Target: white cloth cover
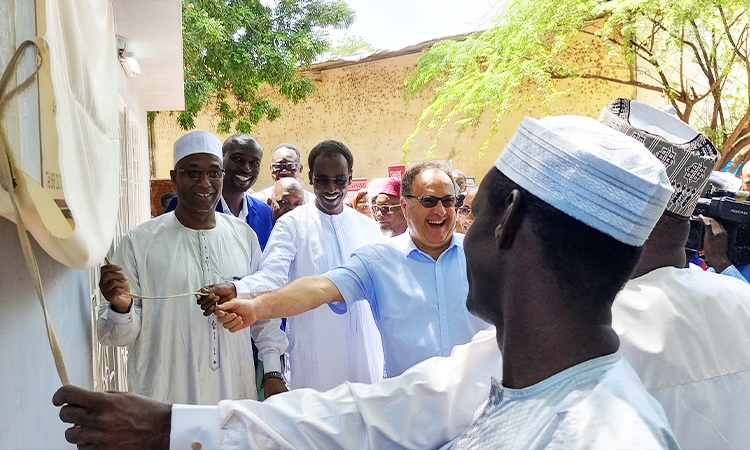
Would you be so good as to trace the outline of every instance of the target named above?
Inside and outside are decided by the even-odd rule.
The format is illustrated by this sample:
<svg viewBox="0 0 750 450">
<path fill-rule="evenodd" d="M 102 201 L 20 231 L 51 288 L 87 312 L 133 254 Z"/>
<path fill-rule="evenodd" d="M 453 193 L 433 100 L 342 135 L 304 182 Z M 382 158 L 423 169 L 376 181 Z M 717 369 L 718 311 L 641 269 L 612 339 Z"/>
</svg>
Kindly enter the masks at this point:
<svg viewBox="0 0 750 450">
<path fill-rule="evenodd" d="M 16 191 L 21 215 L 28 229 L 42 248 L 60 263 L 74 268 L 85 269 L 99 263 L 109 249 L 114 235 L 119 203 L 119 113 L 118 66 L 112 5 L 110 1 L 86 0 L 38 0 L 37 5 L 37 23 L 45 28 L 40 30 L 45 44 L 41 49 L 42 66 L 39 75 L 39 103 L 42 174 L 21 173 Z M 16 218 L 8 193 L 0 187 L 0 215 L 15 222 Z M 67 204 L 71 218 L 66 218 L 58 205 Z"/>
<path fill-rule="evenodd" d="M 750 443 L 750 285 L 728 276 L 703 271 L 664 267 L 629 281 L 615 299 L 612 310 L 613 327 L 620 337 L 620 351 L 632 366 L 651 395 L 661 403 L 678 441 L 683 448 L 747 448 Z"/>
</svg>

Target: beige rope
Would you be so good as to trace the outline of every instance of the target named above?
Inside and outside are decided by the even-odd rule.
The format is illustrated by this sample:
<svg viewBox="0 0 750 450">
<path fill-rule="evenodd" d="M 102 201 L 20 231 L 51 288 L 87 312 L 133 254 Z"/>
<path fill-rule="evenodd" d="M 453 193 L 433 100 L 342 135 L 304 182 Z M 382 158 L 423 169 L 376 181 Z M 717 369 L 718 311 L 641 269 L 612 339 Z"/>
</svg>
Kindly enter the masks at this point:
<svg viewBox="0 0 750 450">
<path fill-rule="evenodd" d="M 4 130 L 0 123 L 0 183 L 8 192 L 15 211 L 17 229 L 27 268 L 34 283 L 38 298 L 43 311 L 48 338 L 58 374 L 63 385 L 70 384 L 61 349 L 57 340 L 46 305 L 38 263 L 35 256 L 19 209 L 15 191 L 17 185 L 15 181 L 18 177 L 15 172 L 16 166 L 11 152 L 8 146 Z M 40 46 L 44 45 L 40 38 L 24 41 L 14 54 L 0 79 L 0 94 L 4 93 L 0 100 L 0 113 L 2 113 L 10 98 L 31 82 L 39 71 L 42 63 L 41 58 Z M 36 69 L 30 76 L 5 94 L 5 90 L 23 52 L 28 47 L 34 47 L 36 54 Z"/>
<path fill-rule="evenodd" d="M 169 299 L 182 298 L 182 297 L 195 295 L 196 296 L 203 296 L 208 294 L 200 292 L 191 292 L 187 293 L 177 294 L 172 295 L 160 296 L 143 296 L 135 294 L 129 293 L 125 293 L 119 295 L 127 298 L 140 299 L 154 300 L 165 299 Z"/>
</svg>

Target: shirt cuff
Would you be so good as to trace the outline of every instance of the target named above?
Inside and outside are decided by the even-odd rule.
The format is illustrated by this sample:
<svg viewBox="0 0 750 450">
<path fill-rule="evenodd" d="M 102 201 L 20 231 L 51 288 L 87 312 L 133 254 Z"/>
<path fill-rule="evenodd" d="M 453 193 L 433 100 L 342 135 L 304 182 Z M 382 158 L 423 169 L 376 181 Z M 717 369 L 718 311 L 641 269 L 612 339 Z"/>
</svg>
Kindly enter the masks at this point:
<svg viewBox="0 0 750 450">
<path fill-rule="evenodd" d="M 245 282 L 241 280 L 234 280 L 230 282 L 235 286 L 235 289 L 238 297 L 243 294 L 247 294 L 253 292 L 249 285 Z"/>
<path fill-rule="evenodd" d="M 221 424 L 219 418 L 218 405 L 188 405 L 174 404 L 172 407 L 170 441 L 170 449 L 193 449 L 197 448 L 208 449 L 220 449 L 220 438 Z"/>
<path fill-rule="evenodd" d="M 128 311 L 124 313 L 120 313 L 114 310 L 110 307 L 106 308 L 103 315 L 102 315 L 104 319 L 110 320 L 115 323 L 121 324 L 125 324 L 133 322 L 134 309 L 134 305 L 132 301 L 130 307 Z"/>
<path fill-rule="evenodd" d="M 270 353 L 268 354 L 264 354 L 261 358 L 263 363 L 263 367 L 264 373 L 275 371 L 281 372 L 281 364 L 280 355 L 276 353 Z"/>
</svg>

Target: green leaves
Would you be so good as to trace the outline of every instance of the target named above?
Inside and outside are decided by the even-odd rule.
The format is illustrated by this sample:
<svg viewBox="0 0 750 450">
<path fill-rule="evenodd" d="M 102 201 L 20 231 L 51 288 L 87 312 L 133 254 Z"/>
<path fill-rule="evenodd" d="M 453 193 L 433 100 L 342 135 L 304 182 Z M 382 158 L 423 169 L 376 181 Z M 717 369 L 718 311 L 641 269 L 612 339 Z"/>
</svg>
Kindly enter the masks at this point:
<svg viewBox="0 0 750 450">
<path fill-rule="evenodd" d="M 506 112 L 539 105 L 547 109 L 566 92 L 556 80 L 596 79 L 661 93 L 675 108 L 682 119 L 715 131 L 712 135 L 725 142 L 721 135 L 732 129 L 748 111 L 750 75 L 747 0 L 536 0 L 509 0 L 500 10 L 494 27 L 460 41 L 443 41 L 436 44 L 419 59 L 417 67 L 405 80 L 407 99 L 428 89 L 433 92 L 432 103 L 424 109 L 417 126 L 403 147 L 405 159 L 413 139 L 425 129 L 437 129 L 428 153 L 433 152 L 445 131 L 452 128 L 458 134 L 478 125 L 484 114 L 490 113 L 491 130 L 480 150 L 486 147 Z"/>
<path fill-rule="evenodd" d="M 233 128 L 240 132 L 247 132 L 264 118 L 274 120 L 280 116 L 281 110 L 260 92 L 262 86 L 271 85 L 284 97 L 296 102 L 315 92 L 313 81 L 299 77 L 296 69 L 313 63 L 316 57 L 327 50 L 330 44 L 325 30 L 330 27 L 339 28 L 347 27 L 354 21 L 354 14 L 342 0 L 279 0 L 275 2 L 252 0 L 183 0 L 183 52 L 185 71 L 185 110 L 178 115 L 177 122 L 184 129 L 195 128 L 195 116 L 206 107 L 212 107 L 219 116 L 218 132 L 227 133 Z"/>
</svg>

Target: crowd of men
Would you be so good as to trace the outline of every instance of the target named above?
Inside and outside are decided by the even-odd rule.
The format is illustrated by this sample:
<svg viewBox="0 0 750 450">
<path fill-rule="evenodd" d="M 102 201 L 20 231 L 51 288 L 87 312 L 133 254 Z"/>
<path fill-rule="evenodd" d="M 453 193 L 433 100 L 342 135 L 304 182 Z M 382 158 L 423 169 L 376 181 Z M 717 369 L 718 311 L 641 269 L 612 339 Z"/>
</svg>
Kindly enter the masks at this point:
<svg viewBox="0 0 750 450">
<path fill-rule="evenodd" d="M 636 101 L 619 98 L 604 108 L 599 121 L 579 115 L 524 119 L 478 188 L 467 187 L 465 174 L 433 162 L 415 164 L 399 179 L 383 179 L 345 203 L 354 168 L 354 155 L 343 143 L 327 139 L 310 150 L 307 160 L 309 192 L 302 186 L 301 152 L 292 144 L 279 144 L 271 154 L 273 185 L 248 195 L 258 176 L 264 154 L 258 141 L 247 135 L 232 135 L 224 143 L 207 131 L 190 132 L 175 142 L 173 180 L 177 193 L 164 214 L 131 230 L 103 270 L 100 287 L 107 301 L 100 307 L 97 331 L 102 344 L 129 346 L 128 371 L 130 393 L 98 393 L 66 385 L 52 398 L 68 428 L 65 439 L 82 446 L 112 446 L 192 448 L 673 448 L 742 448 L 750 441 L 747 399 L 750 395 L 750 285 L 718 266 L 717 273 L 689 268 L 685 248 L 691 215 L 719 156 L 709 139 L 672 115 Z"/>
</svg>

